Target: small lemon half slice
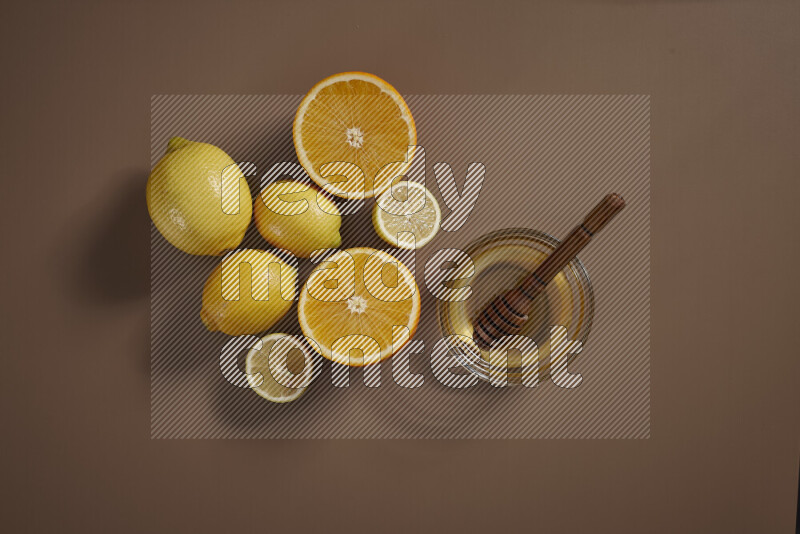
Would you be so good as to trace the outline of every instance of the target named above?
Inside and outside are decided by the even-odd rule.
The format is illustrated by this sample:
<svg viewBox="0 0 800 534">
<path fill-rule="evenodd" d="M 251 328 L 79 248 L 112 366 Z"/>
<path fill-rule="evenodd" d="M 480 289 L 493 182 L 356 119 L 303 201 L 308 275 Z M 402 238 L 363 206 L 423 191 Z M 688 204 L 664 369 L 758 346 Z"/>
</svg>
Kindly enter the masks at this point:
<svg viewBox="0 0 800 534">
<path fill-rule="evenodd" d="M 261 339 L 261 343 L 250 349 L 246 357 L 246 370 L 250 387 L 260 396 L 272 402 L 279 403 L 286 403 L 297 399 L 304 393 L 313 378 L 314 366 L 313 356 L 303 342 L 297 337 L 282 333 L 273 333 L 265 336 Z"/>
<path fill-rule="evenodd" d="M 385 241 L 391 245 L 406 249 L 420 248 L 432 240 L 439 230 L 441 223 L 441 212 L 438 202 L 429 190 L 424 186 L 416 182 L 401 181 L 384 192 L 377 200 L 374 206 L 372 215 L 374 228 L 379 236 Z"/>
</svg>

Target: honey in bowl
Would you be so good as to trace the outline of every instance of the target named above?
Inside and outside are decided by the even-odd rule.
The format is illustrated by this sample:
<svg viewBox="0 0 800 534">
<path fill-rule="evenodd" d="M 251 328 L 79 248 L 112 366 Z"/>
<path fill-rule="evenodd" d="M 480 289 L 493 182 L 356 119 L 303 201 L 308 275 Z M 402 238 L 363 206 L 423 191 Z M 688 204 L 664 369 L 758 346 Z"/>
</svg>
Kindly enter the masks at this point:
<svg viewBox="0 0 800 534">
<path fill-rule="evenodd" d="M 465 250 L 472 260 L 474 268 L 471 276 L 463 276 L 459 286 L 469 285 L 473 292 L 467 300 L 458 302 L 439 301 L 437 305 L 440 326 L 444 336 L 457 335 L 472 338 L 475 319 L 494 298 L 519 285 L 558 245 L 558 240 L 544 233 L 515 227 L 486 235 L 469 245 Z M 517 383 L 530 365 L 538 365 L 539 376 L 544 378 L 548 374 L 549 339 L 552 326 L 566 327 L 568 339 L 586 343 L 593 314 L 594 300 L 590 281 L 582 263 L 576 258 L 553 279 L 536 299 L 531 313 L 520 334 L 533 340 L 538 348 L 538 362 L 524 361 L 520 350 L 506 351 L 509 383 Z M 480 350 L 472 344 L 471 349 L 458 355 L 461 364 L 483 379 L 490 380 L 493 365 L 490 359 L 490 351 Z M 464 275 L 469 274 L 471 266 L 464 266 Z"/>
</svg>

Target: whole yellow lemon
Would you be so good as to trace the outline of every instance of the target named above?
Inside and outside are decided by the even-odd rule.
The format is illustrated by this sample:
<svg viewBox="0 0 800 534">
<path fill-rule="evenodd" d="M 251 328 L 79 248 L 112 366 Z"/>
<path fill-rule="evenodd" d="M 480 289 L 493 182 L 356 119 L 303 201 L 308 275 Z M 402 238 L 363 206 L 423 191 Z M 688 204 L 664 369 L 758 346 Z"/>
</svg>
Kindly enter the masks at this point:
<svg viewBox="0 0 800 534">
<path fill-rule="evenodd" d="M 291 306 L 297 294 L 297 270 L 274 254 L 263 250 L 245 249 L 230 253 L 211 273 L 204 286 L 202 297 L 201 319 L 209 331 L 220 331 L 233 336 L 259 333 L 268 329 L 284 316 Z"/>
<path fill-rule="evenodd" d="M 339 231 L 341 224 L 341 215 L 335 204 L 316 188 L 298 181 L 279 181 L 265 187 L 256 198 L 254 207 L 256 227 L 265 240 L 274 246 L 289 251 L 296 256 L 306 258 L 317 249 L 336 248 L 341 245 L 341 237 Z"/>
<path fill-rule="evenodd" d="M 234 249 L 241 243 L 252 216 L 252 197 L 244 176 L 233 160 L 221 149 L 212 145 L 175 137 L 170 140 L 167 151 L 151 172 L 146 189 L 147 204 L 151 219 L 164 238 L 180 250 L 193 255 L 218 255 L 227 250 Z"/>
</svg>

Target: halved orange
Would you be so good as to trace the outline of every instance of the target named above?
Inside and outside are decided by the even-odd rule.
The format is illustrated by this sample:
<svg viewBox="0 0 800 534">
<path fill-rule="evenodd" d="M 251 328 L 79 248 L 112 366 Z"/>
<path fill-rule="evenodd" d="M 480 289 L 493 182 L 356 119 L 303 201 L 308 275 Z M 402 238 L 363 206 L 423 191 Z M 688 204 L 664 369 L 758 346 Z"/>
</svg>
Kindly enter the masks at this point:
<svg viewBox="0 0 800 534">
<path fill-rule="evenodd" d="M 311 274 L 301 292 L 298 304 L 298 319 L 304 335 L 312 346 L 325 358 L 344 365 L 363 366 L 380 362 L 400 350 L 413 336 L 418 324 L 420 312 L 420 293 L 411 271 L 398 259 L 385 252 L 369 248 L 354 248 L 337 251 L 319 264 Z"/>
<path fill-rule="evenodd" d="M 361 72 L 345 72 L 328 77 L 316 84 L 303 99 L 297 111 L 293 127 L 293 139 L 299 162 L 318 185 L 335 196 L 352 199 L 369 198 L 384 192 L 396 177 L 404 174 L 410 163 L 409 146 L 416 145 L 416 129 L 410 110 L 401 95 L 389 83 L 374 75 Z"/>
</svg>

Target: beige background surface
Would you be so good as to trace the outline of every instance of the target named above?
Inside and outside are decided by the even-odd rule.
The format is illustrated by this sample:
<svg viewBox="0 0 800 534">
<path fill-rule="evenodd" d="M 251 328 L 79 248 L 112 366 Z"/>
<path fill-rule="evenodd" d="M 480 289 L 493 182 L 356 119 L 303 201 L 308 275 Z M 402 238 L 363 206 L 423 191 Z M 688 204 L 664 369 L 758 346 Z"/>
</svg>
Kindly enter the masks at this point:
<svg viewBox="0 0 800 534">
<path fill-rule="evenodd" d="M 800 399 L 795 341 L 798 171 L 800 5 L 796 2 L 528 2 L 277 3 L 203 2 L 55 3 L 7 6 L 2 20 L 3 92 L 4 259 L 3 350 L 3 516 L 9 531 L 224 532 L 248 529 L 284 529 L 365 532 L 535 530 L 546 532 L 791 532 L 796 504 Z M 626 441 L 388 442 L 153 441 L 149 440 L 148 331 L 148 222 L 142 196 L 149 160 L 149 101 L 153 93 L 299 93 L 324 74 L 349 69 L 373 71 L 399 83 L 404 93 L 652 94 L 652 439 Z"/>
</svg>

